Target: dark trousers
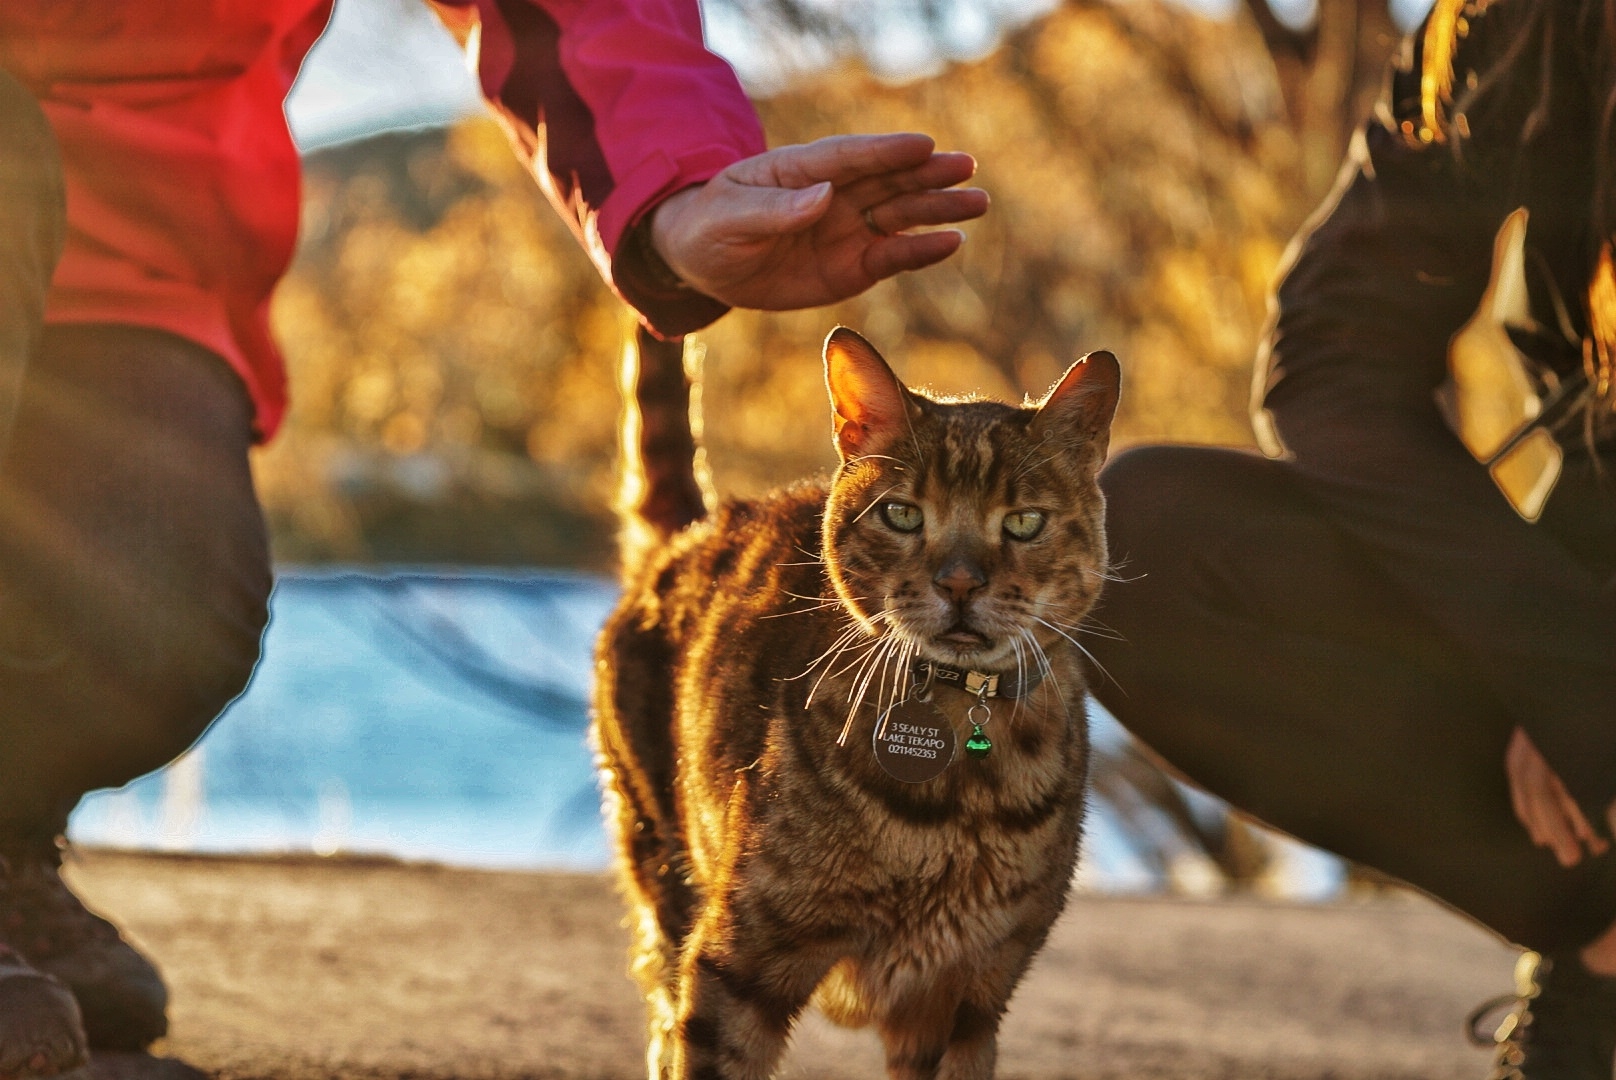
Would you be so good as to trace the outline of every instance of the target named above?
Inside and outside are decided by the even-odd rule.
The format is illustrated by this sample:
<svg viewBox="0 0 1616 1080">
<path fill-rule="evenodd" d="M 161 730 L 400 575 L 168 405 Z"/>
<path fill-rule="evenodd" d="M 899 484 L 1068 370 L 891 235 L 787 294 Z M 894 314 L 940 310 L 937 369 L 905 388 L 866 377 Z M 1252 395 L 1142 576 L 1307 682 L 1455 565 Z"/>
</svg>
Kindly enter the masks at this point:
<svg viewBox="0 0 1616 1080">
<path fill-rule="evenodd" d="M 248 467 L 252 410 L 241 382 L 217 355 L 165 333 L 126 326 L 40 327 L 44 301 L 66 229 L 60 166 L 49 124 L 25 89 L 0 71 L 0 438 L 5 438 L 0 464 L 0 838 L 58 831 L 77 798 L 92 788 L 122 784 L 181 753 L 246 684 L 257 657 L 271 583 L 266 538 Z"/>
<path fill-rule="evenodd" d="M 1515 724 L 1445 633 L 1363 547 L 1353 529 L 1336 525 L 1331 491 L 1304 465 L 1235 451 L 1155 446 L 1121 454 L 1104 473 L 1112 551 L 1121 583 L 1109 587 L 1097 617 L 1125 640 L 1084 639 L 1110 677 L 1095 674 L 1095 691 L 1108 708 L 1173 768 L 1243 810 L 1292 835 L 1408 881 L 1517 943 L 1549 951 L 1586 943 L 1616 920 L 1616 854 L 1564 871 L 1547 851 L 1533 846 L 1512 812 L 1504 768 L 1505 747 Z M 1570 477 L 1564 498 L 1608 499 L 1609 494 Z M 1466 495 L 1446 488 L 1429 492 L 1432 505 Z M 1328 426 L 1316 416 L 1312 437 L 1329 446 Z M 1462 561 L 1462 545 L 1445 553 Z M 1477 498 L 1498 498 L 1478 486 Z"/>
</svg>

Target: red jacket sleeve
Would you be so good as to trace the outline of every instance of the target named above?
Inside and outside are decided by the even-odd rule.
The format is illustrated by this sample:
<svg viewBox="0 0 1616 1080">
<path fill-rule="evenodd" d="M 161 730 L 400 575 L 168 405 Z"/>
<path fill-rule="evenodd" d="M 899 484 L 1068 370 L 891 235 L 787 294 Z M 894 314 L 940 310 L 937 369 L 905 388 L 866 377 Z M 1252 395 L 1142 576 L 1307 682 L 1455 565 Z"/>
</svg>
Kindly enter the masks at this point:
<svg viewBox="0 0 1616 1080">
<path fill-rule="evenodd" d="M 660 334 L 673 337 L 708 324 L 728 309 L 718 301 L 687 289 L 669 288 L 644 270 L 640 245 L 624 242 L 646 213 L 667 195 L 712 177 L 731 163 L 766 150 L 762 128 L 730 65 L 705 48 L 697 0 L 436 0 L 443 7 L 476 8 L 480 21 L 477 61 L 483 93 L 507 127 L 517 151 L 611 285 Z"/>
</svg>

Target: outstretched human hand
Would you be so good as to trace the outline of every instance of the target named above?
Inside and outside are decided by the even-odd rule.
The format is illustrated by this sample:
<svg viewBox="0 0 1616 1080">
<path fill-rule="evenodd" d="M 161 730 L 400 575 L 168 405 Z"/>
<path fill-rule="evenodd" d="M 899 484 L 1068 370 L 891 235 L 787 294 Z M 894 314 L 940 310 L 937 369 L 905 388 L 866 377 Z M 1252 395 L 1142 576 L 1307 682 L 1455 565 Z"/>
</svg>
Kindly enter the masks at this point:
<svg viewBox="0 0 1616 1080">
<path fill-rule="evenodd" d="M 820 306 L 856 295 L 886 277 L 941 261 L 959 248 L 965 236 L 955 229 L 909 234 L 911 228 L 954 223 L 981 216 L 988 209 L 988 195 L 979 189 L 954 187 L 975 173 L 975 161 L 965 153 L 936 153 L 933 139 L 921 133 L 832 137 L 806 144 L 781 147 L 735 163 L 706 183 L 677 192 L 657 206 L 651 225 L 651 241 L 668 266 L 691 287 L 733 306 L 778 310 Z"/>
<path fill-rule="evenodd" d="M 1596 833 L 1557 775 L 1523 730 L 1517 726 L 1506 751 L 1506 769 L 1514 812 L 1536 845 L 1550 849 L 1563 867 L 1573 867 L 1583 859 L 1585 844 L 1589 854 L 1600 855 L 1610 848 L 1608 842 Z"/>
</svg>

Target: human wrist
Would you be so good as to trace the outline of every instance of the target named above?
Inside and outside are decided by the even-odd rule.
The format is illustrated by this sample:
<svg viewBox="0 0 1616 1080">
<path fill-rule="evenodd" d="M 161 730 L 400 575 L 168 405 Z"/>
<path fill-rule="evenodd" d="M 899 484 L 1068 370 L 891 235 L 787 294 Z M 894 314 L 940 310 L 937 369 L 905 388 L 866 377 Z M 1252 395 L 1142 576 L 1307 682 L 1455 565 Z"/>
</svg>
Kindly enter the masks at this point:
<svg viewBox="0 0 1616 1080">
<path fill-rule="evenodd" d="M 677 281 L 681 287 L 701 291 L 693 282 L 693 276 L 682 260 L 676 225 L 685 208 L 696 196 L 702 185 L 694 185 L 675 192 L 654 206 L 644 219 L 644 242 L 648 261 L 666 272 L 666 280 Z"/>
<path fill-rule="evenodd" d="M 729 305 L 707 294 L 681 277 L 653 240 L 653 226 L 657 211 L 667 204 L 665 200 L 632 225 L 623 235 L 612 261 L 611 281 L 619 296 L 638 312 L 643 322 L 659 336 L 666 338 L 681 336 L 705 327 L 729 310 Z"/>
<path fill-rule="evenodd" d="M 669 295 L 694 290 L 668 263 L 654 241 L 653 217 L 649 215 L 631 230 L 625 241 L 626 249 L 624 253 L 627 257 L 642 285 L 657 293 Z"/>
</svg>

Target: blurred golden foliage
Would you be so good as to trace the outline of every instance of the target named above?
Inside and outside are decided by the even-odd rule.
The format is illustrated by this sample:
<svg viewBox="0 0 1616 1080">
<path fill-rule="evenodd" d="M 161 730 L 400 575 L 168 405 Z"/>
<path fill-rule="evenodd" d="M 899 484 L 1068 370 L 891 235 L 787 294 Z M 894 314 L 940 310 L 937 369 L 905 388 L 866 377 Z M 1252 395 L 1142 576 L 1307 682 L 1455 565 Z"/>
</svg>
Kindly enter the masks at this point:
<svg viewBox="0 0 1616 1080">
<path fill-rule="evenodd" d="M 1246 407 L 1251 359 L 1281 247 L 1311 201 L 1297 143 L 1264 39 L 1249 21 L 1214 22 L 1153 0 L 1077 0 L 1011 37 L 987 58 L 905 86 L 884 85 L 856 66 L 841 67 L 760 105 L 774 145 L 840 132 L 920 129 L 976 156 L 994 207 L 950 263 L 890 282 L 834 309 L 782 314 L 732 313 L 702 336 L 708 351 L 703 400 L 709 456 L 720 491 L 750 492 L 811 471 L 832 461 L 818 345 L 838 321 L 863 331 L 913 384 L 1011 397 L 1043 391 L 1078 354 L 1103 346 L 1122 358 L 1126 384 L 1116 439 L 1250 444 Z M 295 405 L 282 436 L 256 459 L 258 479 L 281 558 L 608 564 L 621 311 L 488 121 L 441 131 L 378 137 L 309 159 L 300 256 L 276 298 L 275 325 L 290 362 Z"/>
</svg>

